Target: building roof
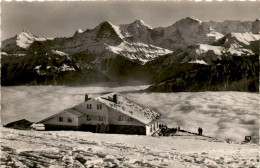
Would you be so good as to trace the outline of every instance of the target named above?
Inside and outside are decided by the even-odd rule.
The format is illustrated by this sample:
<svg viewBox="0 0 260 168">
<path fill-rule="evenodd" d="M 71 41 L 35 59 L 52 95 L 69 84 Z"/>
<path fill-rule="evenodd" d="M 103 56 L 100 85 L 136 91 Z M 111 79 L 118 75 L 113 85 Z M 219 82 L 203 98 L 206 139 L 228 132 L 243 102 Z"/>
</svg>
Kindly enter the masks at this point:
<svg viewBox="0 0 260 168">
<path fill-rule="evenodd" d="M 160 114 L 146 107 L 144 107 L 134 102 L 129 100 L 123 96 L 117 93 L 109 93 L 110 94 L 102 95 L 102 96 L 90 99 L 91 100 L 97 101 L 105 105 L 109 108 L 111 108 L 117 111 L 133 118 L 145 124 L 149 124 L 150 122 L 159 118 Z M 43 122 L 60 114 L 64 112 L 68 112 L 76 116 L 76 117 L 80 117 L 85 115 L 84 112 L 86 108 L 86 104 L 90 103 L 87 101 L 68 109 L 66 109 L 58 113 L 43 120 L 38 122 L 38 123 Z M 117 96 L 117 102 L 116 104 L 113 100 L 113 96 L 116 94 Z"/>
<path fill-rule="evenodd" d="M 38 122 L 36 123 L 40 123 L 48 120 L 65 112 L 67 112 L 77 117 L 78 118 L 85 115 L 85 114 L 73 108 L 68 108 L 70 109 L 66 109 L 60 112 L 49 117 Z"/>
<path fill-rule="evenodd" d="M 63 110 L 70 113 L 78 117 L 84 116 L 85 114 L 74 108 L 70 108 L 65 110 Z"/>
<path fill-rule="evenodd" d="M 160 114 L 146 107 L 144 107 L 134 102 L 129 100 L 121 95 L 117 93 L 110 93 L 93 99 L 96 100 L 106 105 L 107 106 L 131 117 L 145 124 L 147 124 L 154 120 L 159 118 L 160 116 Z M 117 95 L 118 102 L 116 103 L 112 101 L 113 95 L 117 94 L 115 95 Z"/>
</svg>

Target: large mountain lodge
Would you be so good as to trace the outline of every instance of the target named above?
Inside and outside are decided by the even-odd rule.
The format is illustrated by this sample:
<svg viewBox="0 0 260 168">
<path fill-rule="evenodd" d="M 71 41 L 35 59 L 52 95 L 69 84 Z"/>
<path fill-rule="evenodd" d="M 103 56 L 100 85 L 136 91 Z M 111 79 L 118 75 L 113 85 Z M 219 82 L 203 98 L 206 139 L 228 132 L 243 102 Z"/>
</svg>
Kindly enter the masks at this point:
<svg viewBox="0 0 260 168">
<path fill-rule="evenodd" d="M 100 133 L 109 133 L 128 134 L 151 135 L 159 130 L 159 120 L 160 114 L 148 108 L 142 106 L 138 104 L 127 99 L 121 95 L 117 93 L 111 93 L 95 98 L 89 98 L 88 94 L 85 95 L 85 102 L 68 109 L 62 111 L 39 122 L 44 124 L 46 130 L 75 130 L 88 131 Z"/>
</svg>

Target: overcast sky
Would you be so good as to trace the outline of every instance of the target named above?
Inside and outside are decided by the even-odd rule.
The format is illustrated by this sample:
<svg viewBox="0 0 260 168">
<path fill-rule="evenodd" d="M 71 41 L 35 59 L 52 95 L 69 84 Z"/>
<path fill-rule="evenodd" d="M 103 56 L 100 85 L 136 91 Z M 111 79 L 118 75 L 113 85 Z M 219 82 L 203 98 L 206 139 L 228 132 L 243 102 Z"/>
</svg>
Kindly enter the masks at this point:
<svg viewBox="0 0 260 168">
<path fill-rule="evenodd" d="M 57 37 L 72 36 L 80 27 L 83 31 L 89 28 L 93 28 L 103 21 L 107 20 L 116 25 L 124 23 L 130 23 L 137 19 L 140 19 L 153 27 L 164 26 L 168 26 L 185 17 L 192 16 L 204 21 L 215 20 L 213 21 L 236 20 L 247 20 L 252 21 L 259 17 L 259 6 L 258 2 L 168 2 L 121 2 L 99 2 L 94 2 L 13 2 L 2 2 L 2 16 L 1 20 L 2 40 L 13 36 L 26 29 L 38 36 L 53 37 Z"/>
</svg>

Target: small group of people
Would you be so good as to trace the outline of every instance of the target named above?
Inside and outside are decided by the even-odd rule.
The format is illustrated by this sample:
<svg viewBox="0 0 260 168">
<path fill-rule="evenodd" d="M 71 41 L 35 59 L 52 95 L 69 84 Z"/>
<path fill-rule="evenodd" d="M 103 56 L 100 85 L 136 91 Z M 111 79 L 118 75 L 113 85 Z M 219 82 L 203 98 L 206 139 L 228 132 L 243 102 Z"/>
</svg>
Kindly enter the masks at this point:
<svg viewBox="0 0 260 168">
<path fill-rule="evenodd" d="M 198 135 L 202 136 L 203 129 L 200 127 L 198 129 Z"/>
<path fill-rule="evenodd" d="M 165 136 L 166 132 L 168 129 L 167 124 L 163 125 L 164 124 L 159 124 L 159 127 L 161 131 L 161 135 L 160 133 L 161 136 Z"/>
<path fill-rule="evenodd" d="M 168 128 L 167 124 L 164 125 L 162 124 L 159 125 L 160 130 L 160 134 L 158 135 L 162 136 L 166 136 L 166 134 L 174 134 L 179 131 L 180 131 L 180 127 L 173 128 L 175 127 L 171 128 Z"/>
</svg>

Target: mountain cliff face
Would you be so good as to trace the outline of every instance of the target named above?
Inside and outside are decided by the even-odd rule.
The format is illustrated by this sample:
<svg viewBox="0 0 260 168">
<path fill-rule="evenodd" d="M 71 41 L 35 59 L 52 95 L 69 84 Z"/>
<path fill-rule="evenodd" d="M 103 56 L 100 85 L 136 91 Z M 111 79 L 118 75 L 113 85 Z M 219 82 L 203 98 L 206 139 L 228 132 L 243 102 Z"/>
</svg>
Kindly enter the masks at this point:
<svg viewBox="0 0 260 168">
<path fill-rule="evenodd" d="M 188 72 L 183 72 L 178 74 L 171 78 L 164 80 L 149 87 L 146 91 L 155 92 L 182 92 L 187 91 L 191 92 L 198 91 L 240 91 L 259 92 L 259 78 L 258 74 L 259 68 L 259 56 L 245 57 L 239 57 L 235 56 L 231 57 L 227 57 L 223 57 L 223 59 L 216 61 L 210 65 L 194 69 Z"/>
<path fill-rule="evenodd" d="M 188 45 L 200 43 L 205 43 L 207 44 L 213 42 L 224 36 L 221 33 L 217 32 L 208 25 L 200 20 L 188 17 L 184 19 L 183 19 L 168 27 L 164 28 L 159 28 L 155 29 L 154 38 L 156 42 L 157 45 L 174 50 L 181 48 L 185 48 Z"/>
<path fill-rule="evenodd" d="M 198 68 L 210 66 L 215 62 L 222 59 L 227 55 L 230 57 L 236 56 L 245 57 L 259 54 L 259 20 L 252 22 L 228 21 L 220 22 L 203 22 L 195 18 L 187 17 L 167 27 L 163 27 L 153 28 L 141 20 L 137 20 L 129 24 L 115 25 L 107 21 L 101 23 L 93 29 L 88 29 L 83 32 L 80 28 L 72 37 L 64 38 L 48 38 L 38 37 L 27 31 L 25 31 L 9 39 L 3 41 L 1 50 L 2 60 L 2 85 L 47 84 L 67 84 L 71 85 L 80 84 L 87 84 L 99 82 L 126 83 L 132 80 L 136 80 L 148 83 L 159 82 L 166 79 L 171 78 L 181 73 L 188 73 L 193 70 Z"/>
<path fill-rule="evenodd" d="M 208 65 L 212 64 L 212 61 L 215 61 L 219 59 L 222 59 L 222 56 L 228 55 L 239 56 L 248 56 L 252 55 L 259 54 L 259 43 L 260 35 L 258 34 L 254 34 L 250 32 L 246 32 L 248 33 L 230 33 L 221 38 L 217 41 L 211 44 L 199 44 L 191 45 L 184 49 L 176 51 L 176 52 L 172 54 L 176 56 L 172 57 L 172 61 L 180 60 L 183 63 L 198 63 Z"/>
</svg>

